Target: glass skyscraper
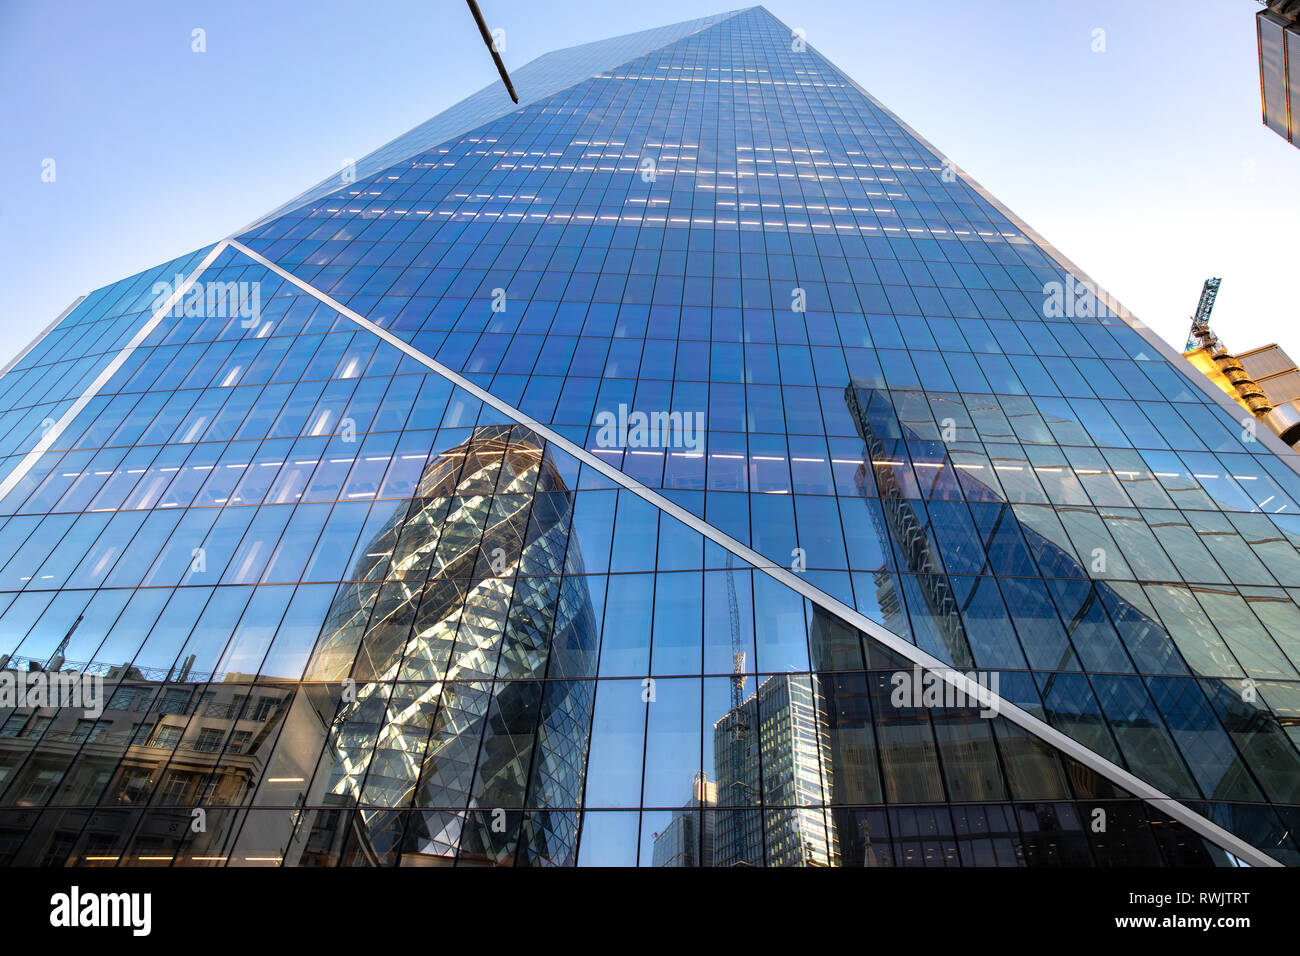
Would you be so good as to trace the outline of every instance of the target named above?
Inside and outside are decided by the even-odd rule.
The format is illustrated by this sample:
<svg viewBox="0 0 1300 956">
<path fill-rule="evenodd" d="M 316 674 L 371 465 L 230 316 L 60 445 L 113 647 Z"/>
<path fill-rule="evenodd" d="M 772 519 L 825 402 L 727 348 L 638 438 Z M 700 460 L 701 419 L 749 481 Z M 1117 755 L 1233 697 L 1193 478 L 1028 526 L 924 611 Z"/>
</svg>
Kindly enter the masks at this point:
<svg viewBox="0 0 1300 956">
<path fill-rule="evenodd" d="M 514 72 L 519 106 L 493 84 L 223 241 L 83 297 L 0 376 L 0 861 L 7 865 L 188 866 L 642 865 L 647 866 L 1291 865 L 1300 857 L 1300 460 L 997 201 L 767 11 L 757 7 L 551 53 Z M 52 693 L 61 682 L 97 692 L 91 705 Z"/>
</svg>

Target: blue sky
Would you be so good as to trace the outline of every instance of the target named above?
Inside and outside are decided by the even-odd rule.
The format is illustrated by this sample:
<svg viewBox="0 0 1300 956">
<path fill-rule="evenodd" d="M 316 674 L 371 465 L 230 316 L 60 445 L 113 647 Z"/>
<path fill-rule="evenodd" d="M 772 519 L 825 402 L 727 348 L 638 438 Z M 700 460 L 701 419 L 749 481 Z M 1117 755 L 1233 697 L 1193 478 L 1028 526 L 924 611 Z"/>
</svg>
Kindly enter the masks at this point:
<svg viewBox="0 0 1300 956">
<path fill-rule="evenodd" d="M 1215 327 L 1239 351 L 1276 341 L 1300 359 L 1300 325 L 1288 262 L 1300 213 L 1300 153 L 1261 125 L 1252 0 L 1189 0 L 1174 7 L 1123 0 L 979 0 L 942 6 L 873 0 L 774 0 L 766 6 L 990 190 L 1164 337 L 1180 347 L 1204 277 L 1224 276 Z M 496 73 L 461 0 L 389 0 L 372 6 L 329 0 L 122 1 L 0 0 L 0 115 L 7 117 L 0 158 L 0 365 L 25 345 L 78 295 L 229 235 L 297 193 L 491 81 Z M 513 68 L 549 50 L 725 10 L 730 3 L 480 0 L 490 26 L 507 29 L 506 61 Z M 206 30 L 207 52 L 191 52 L 191 30 Z M 55 159 L 56 181 L 41 182 L 44 159 Z M 1092 51 L 1097 29 L 1105 30 L 1105 53 Z"/>
</svg>

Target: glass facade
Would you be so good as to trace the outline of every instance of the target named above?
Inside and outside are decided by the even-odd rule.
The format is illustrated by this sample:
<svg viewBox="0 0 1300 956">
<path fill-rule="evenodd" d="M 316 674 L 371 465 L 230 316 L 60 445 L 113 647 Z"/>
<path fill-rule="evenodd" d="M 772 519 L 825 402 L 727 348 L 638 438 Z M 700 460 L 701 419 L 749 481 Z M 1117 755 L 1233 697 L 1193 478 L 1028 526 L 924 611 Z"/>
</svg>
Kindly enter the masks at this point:
<svg viewBox="0 0 1300 956">
<path fill-rule="evenodd" d="M 1300 862 L 1300 475 L 1295 454 L 1248 423 L 1058 254 L 766 10 L 754 8 L 551 54 L 516 72 L 521 106 L 485 89 L 228 240 L 88 296 L 0 378 L 0 691 L 65 678 L 102 683 L 100 707 L 8 696 L 0 710 L 0 862 L 11 865 L 186 866 L 601 865 L 698 866 L 1223 865 Z"/>
</svg>

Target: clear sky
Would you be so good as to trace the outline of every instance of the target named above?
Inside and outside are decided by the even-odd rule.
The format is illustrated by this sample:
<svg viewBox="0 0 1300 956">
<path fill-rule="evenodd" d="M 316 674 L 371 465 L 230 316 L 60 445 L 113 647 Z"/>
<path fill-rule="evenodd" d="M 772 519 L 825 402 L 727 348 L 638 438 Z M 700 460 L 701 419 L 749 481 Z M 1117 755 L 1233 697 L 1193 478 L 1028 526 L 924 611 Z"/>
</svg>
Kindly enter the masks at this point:
<svg viewBox="0 0 1300 956">
<path fill-rule="evenodd" d="M 1230 347 L 1243 350 L 1276 341 L 1300 360 L 1300 301 L 1292 292 L 1294 243 L 1300 219 L 1300 153 L 1261 124 L 1253 0 L 1189 0 L 1176 4 L 1113 0 L 974 0 L 940 5 L 892 0 L 772 0 L 767 6 L 987 188 L 1176 347 L 1182 346 L 1204 277 L 1224 276 L 1214 325 Z M 461 0 L 386 0 L 368 5 L 330 0 L 120 0 L 0 0 L 0 180 L 0 366 L 79 295 L 229 235 L 279 204 L 497 77 Z M 490 26 L 507 29 L 505 63 L 514 68 L 550 50 L 742 6 L 734 0 L 643 4 L 601 0 L 479 0 Z M 195 27 L 206 30 L 206 53 L 191 51 Z M 55 182 L 41 181 L 46 158 L 55 159 Z M 1097 29 L 1104 30 L 1105 52 L 1093 52 Z"/>
</svg>

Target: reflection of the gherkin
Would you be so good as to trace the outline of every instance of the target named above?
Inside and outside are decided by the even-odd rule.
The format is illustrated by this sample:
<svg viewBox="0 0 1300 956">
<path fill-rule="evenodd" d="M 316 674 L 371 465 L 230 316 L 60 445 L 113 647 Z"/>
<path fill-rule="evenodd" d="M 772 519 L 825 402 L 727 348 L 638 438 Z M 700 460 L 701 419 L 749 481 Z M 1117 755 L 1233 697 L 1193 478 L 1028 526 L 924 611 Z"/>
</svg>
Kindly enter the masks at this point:
<svg viewBox="0 0 1300 956">
<path fill-rule="evenodd" d="M 333 604 L 304 679 L 343 688 L 306 806 L 296 827 L 291 851 L 301 862 L 468 863 L 571 864 L 576 848 L 591 711 L 597 625 L 576 540 L 570 540 L 572 495 L 540 442 L 521 426 L 478 427 L 466 442 L 433 458 L 413 497 L 374 539 Z"/>
</svg>

